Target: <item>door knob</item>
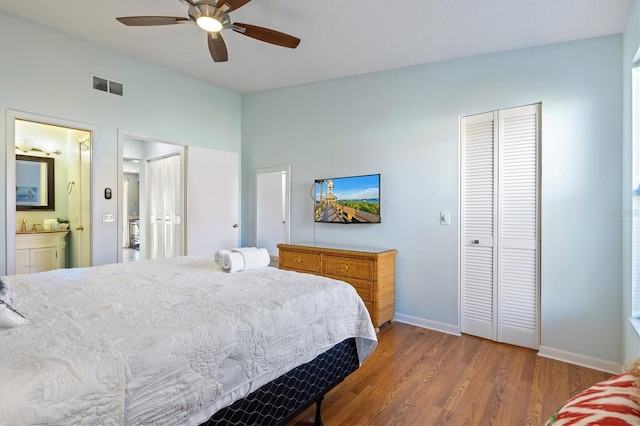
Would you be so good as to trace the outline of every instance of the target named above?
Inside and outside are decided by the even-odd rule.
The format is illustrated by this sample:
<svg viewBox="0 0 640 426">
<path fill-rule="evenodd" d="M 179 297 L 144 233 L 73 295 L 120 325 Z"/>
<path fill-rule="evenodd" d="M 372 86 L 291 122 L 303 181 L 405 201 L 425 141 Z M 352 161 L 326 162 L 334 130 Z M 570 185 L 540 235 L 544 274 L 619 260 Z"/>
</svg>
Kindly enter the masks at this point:
<svg viewBox="0 0 640 426">
<path fill-rule="evenodd" d="M 84 228 L 81 224 L 80 226 L 75 228 L 76 230 L 80 230 L 80 231 L 84 230 Z"/>
<path fill-rule="evenodd" d="M 238 228 L 239 225 L 236 223 L 237 224 L 233 224 L 233 228 Z"/>
</svg>

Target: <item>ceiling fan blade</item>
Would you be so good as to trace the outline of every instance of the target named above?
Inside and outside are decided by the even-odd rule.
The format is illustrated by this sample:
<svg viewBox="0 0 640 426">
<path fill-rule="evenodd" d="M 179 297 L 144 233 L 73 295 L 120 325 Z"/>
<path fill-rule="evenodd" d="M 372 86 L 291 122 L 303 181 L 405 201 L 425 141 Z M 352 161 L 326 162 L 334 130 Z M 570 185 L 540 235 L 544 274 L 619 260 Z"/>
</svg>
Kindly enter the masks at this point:
<svg viewBox="0 0 640 426">
<path fill-rule="evenodd" d="M 120 22 L 125 25 L 130 26 L 150 26 L 167 25 L 187 23 L 190 21 L 186 18 L 182 17 L 150 16 L 134 16 L 132 17 L 121 17 L 115 18 Z"/>
<path fill-rule="evenodd" d="M 237 32 L 258 40 L 288 48 L 296 48 L 300 42 L 300 39 L 290 35 L 263 27 L 240 23 L 234 23 L 232 29 Z"/>
<path fill-rule="evenodd" d="M 225 11 L 227 13 L 240 8 L 250 2 L 252 0 L 218 0 L 217 7 L 221 7 L 225 4 L 230 8 Z"/>
<path fill-rule="evenodd" d="M 215 62 L 226 62 L 228 59 L 228 54 L 226 45 L 220 33 L 208 33 L 208 37 L 207 35 L 209 49 L 211 56 Z"/>
</svg>

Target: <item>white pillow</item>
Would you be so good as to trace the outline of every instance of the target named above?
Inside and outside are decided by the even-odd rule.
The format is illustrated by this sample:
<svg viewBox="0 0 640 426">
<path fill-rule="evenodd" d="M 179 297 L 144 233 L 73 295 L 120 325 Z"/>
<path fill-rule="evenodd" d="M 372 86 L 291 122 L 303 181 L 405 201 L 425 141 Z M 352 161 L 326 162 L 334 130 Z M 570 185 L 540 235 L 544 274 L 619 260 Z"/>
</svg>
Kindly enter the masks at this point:
<svg viewBox="0 0 640 426">
<path fill-rule="evenodd" d="M 28 319 L 17 311 L 13 307 L 3 300 L 0 300 L 0 328 L 8 328 L 17 327 L 29 323 Z"/>
</svg>

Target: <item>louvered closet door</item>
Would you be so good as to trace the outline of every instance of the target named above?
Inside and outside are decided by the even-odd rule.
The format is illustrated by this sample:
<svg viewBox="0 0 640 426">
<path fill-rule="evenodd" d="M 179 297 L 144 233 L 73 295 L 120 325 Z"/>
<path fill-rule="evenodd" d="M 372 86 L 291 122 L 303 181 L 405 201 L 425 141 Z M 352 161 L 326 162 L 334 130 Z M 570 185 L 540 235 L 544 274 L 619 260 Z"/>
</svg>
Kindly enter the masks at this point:
<svg viewBox="0 0 640 426">
<path fill-rule="evenodd" d="M 494 182 L 496 171 L 494 160 L 496 152 L 494 124 L 496 115 L 492 112 L 463 118 L 461 124 L 462 142 L 461 146 L 462 160 L 461 217 L 461 293 L 462 298 L 461 309 L 461 328 L 462 332 L 494 340 L 496 339 L 494 301 L 496 286 L 494 242 L 495 214 Z"/>
<path fill-rule="evenodd" d="M 540 104 L 463 117 L 461 123 L 461 290 L 461 332 L 499 341 L 537 349 L 539 345 L 539 153 Z"/>
<path fill-rule="evenodd" d="M 174 155 L 164 159 L 164 191 L 165 203 L 164 220 L 165 246 L 165 257 L 171 257 L 183 255 L 181 216 L 182 188 L 182 180 L 181 155 Z"/>
<path fill-rule="evenodd" d="M 164 242 L 165 238 L 164 213 L 164 162 L 161 160 L 152 160 L 147 162 L 147 183 L 148 203 L 148 239 L 147 243 L 148 249 L 148 255 L 150 259 L 164 258 Z"/>
<path fill-rule="evenodd" d="M 167 190 L 172 192 L 172 214 L 171 219 L 172 251 L 172 256 L 182 256 L 184 253 L 184 246 L 183 219 L 183 190 L 184 184 L 182 164 L 182 155 L 177 155 L 172 157 L 171 158 L 171 166 L 173 178 L 171 186 L 172 187 Z"/>
<path fill-rule="evenodd" d="M 537 349 L 539 345 L 538 319 L 539 313 L 539 162 L 539 104 L 498 111 L 499 171 L 498 199 L 499 203 L 498 234 L 498 341 L 504 342 Z"/>
</svg>

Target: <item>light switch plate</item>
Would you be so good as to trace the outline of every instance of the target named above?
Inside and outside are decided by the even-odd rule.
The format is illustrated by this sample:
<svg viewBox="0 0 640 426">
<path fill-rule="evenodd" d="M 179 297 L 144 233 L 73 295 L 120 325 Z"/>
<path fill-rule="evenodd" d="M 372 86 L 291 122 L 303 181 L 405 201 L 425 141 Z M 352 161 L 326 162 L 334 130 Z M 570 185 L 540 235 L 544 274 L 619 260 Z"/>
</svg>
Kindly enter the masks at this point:
<svg viewBox="0 0 640 426">
<path fill-rule="evenodd" d="M 103 218 L 102 222 L 105 223 L 110 223 L 115 222 L 115 214 L 113 213 L 103 213 Z"/>
<path fill-rule="evenodd" d="M 450 225 L 450 212 L 448 211 L 443 211 L 445 212 L 440 212 L 440 224 L 443 225 Z"/>
</svg>

